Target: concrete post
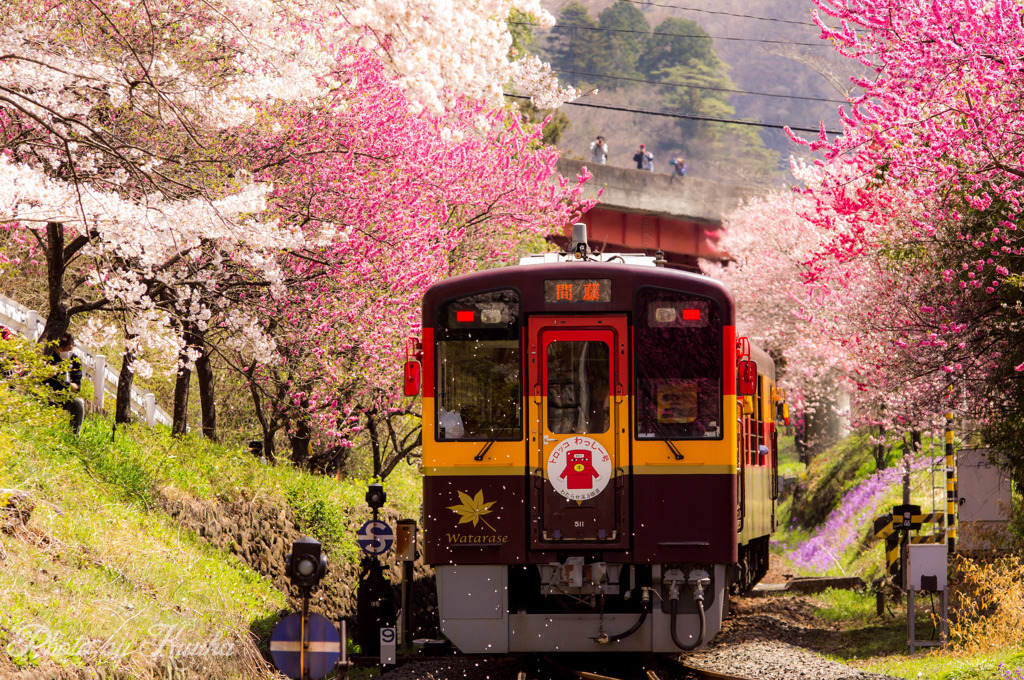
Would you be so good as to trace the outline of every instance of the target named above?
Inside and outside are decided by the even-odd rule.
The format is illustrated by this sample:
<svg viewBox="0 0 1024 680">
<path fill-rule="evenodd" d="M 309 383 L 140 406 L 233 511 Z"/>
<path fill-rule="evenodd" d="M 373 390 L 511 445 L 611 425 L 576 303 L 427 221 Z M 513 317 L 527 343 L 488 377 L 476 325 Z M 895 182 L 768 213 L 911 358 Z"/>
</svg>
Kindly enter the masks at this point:
<svg viewBox="0 0 1024 680">
<path fill-rule="evenodd" d="M 104 406 L 106 369 L 106 361 L 104 355 L 93 355 L 93 379 L 94 395 L 93 399 L 96 409 L 102 413 Z"/>
<path fill-rule="evenodd" d="M 145 413 L 147 425 L 151 427 L 155 426 L 155 419 L 156 413 L 155 406 L 155 396 L 152 392 L 144 394 Z"/>
<path fill-rule="evenodd" d="M 33 310 L 29 310 L 27 314 L 25 336 L 30 340 L 35 342 L 38 338 L 37 328 L 39 319 L 38 311 Z"/>
</svg>

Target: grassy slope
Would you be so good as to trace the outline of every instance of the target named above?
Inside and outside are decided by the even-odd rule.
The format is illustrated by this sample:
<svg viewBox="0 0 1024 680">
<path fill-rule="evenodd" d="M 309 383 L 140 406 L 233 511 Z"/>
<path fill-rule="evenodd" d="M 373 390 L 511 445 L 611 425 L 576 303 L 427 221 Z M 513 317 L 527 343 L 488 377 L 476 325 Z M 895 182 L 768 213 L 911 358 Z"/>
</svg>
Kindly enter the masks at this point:
<svg viewBox="0 0 1024 680">
<path fill-rule="evenodd" d="M 249 630 L 267 631 L 285 605 L 285 596 L 228 552 L 215 549 L 171 521 L 153 502 L 158 490 L 192 498 L 231 500 L 243 495 L 275 498 L 294 509 L 305 529 L 325 542 L 333 565 L 356 556 L 346 529 L 352 509 L 361 504 L 366 480 L 343 482 L 302 474 L 286 465 L 266 466 L 242 451 L 224 448 L 193 437 L 174 439 L 164 429 L 137 427 L 119 430 L 112 442 L 109 420 L 88 419 L 81 439 L 69 435 L 61 412 L 21 405 L 15 419 L 0 406 L 0 488 L 28 490 L 38 504 L 27 528 L 0 537 L 0 677 L 12 676 L 20 666 L 104 667 L 134 678 L 167 673 L 157 668 L 172 663 L 204 668 L 204 677 L 270 677 Z M 1013 668 L 1024 663 L 1013 649 L 986 655 L 929 654 L 911 658 L 901 654 L 905 609 L 895 604 L 883 617 L 874 616 L 872 594 L 829 593 L 821 596 L 821 617 L 836 625 L 837 658 L 899 677 L 943 679 L 1007 677 L 998 664 Z M 864 446 L 848 442 L 805 470 L 788 455 L 783 471 L 804 474 L 809 494 L 824 503 L 826 485 L 840 492 L 866 474 Z M 415 475 L 406 473 L 388 480 L 389 502 L 406 516 L 417 516 L 420 500 Z M 214 645 L 229 655 L 189 655 L 181 644 Z M 867 551 L 867 561 L 880 561 L 880 549 Z"/>
<path fill-rule="evenodd" d="M 791 489 L 779 499 L 779 529 L 773 540 L 778 557 L 785 559 L 788 552 L 810 538 L 838 507 L 844 496 L 876 472 L 876 465 L 867 435 L 854 433 L 827 450 L 815 456 L 807 466 L 799 462 L 795 449 L 788 445 L 792 439 L 782 438 L 779 475 L 790 476 L 794 481 Z M 898 482 L 885 495 L 874 515 L 860 517 L 861 525 L 853 528 L 862 538 L 836 557 L 828 573 L 804 573 L 799 569 L 791 569 L 792 573 L 803 575 L 857 575 L 869 580 L 884 576 L 884 557 L 881 544 L 873 535 L 873 520 L 902 502 L 902 488 Z M 944 488 L 936 495 L 937 505 L 930 500 L 933 481 L 929 467 L 914 470 L 911 480 L 911 499 L 922 507 L 922 512 L 931 512 L 934 507 L 941 511 L 944 505 Z M 904 453 L 904 444 L 897 442 L 887 454 L 887 468 L 899 467 Z M 931 456 L 936 453 L 927 440 L 925 455 Z M 940 476 L 936 481 L 944 485 L 944 479 Z"/>
<path fill-rule="evenodd" d="M 63 411 L 41 410 L 11 423 L 0 410 L 0 488 L 27 490 L 37 504 L 28 527 L 0 538 L 0 678 L 12 674 L 16 667 L 64 665 L 101 667 L 144 678 L 177 655 L 177 662 L 194 665 L 221 664 L 210 677 L 260 677 L 266 673 L 249 633 L 250 627 L 265 631 L 285 604 L 285 595 L 229 553 L 215 549 L 178 526 L 153 503 L 157 490 L 173 488 L 176 495 L 227 500 L 262 495 L 292 505 L 305 530 L 324 542 L 332 565 L 357 556 L 352 538 L 343 533 L 351 509 L 362 503 L 366 480 L 342 481 L 306 475 L 286 465 L 267 466 L 243 452 L 222 448 L 195 437 L 174 440 L 164 428 L 121 428 L 112 442 L 110 421 L 88 418 L 81 438 L 74 438 L 65 427 Z M 414 475 L 407 473 L 388 480 L 389 503 L 408 516 L 418 516 L 419 500 Z M 183 643 L 217 646 L 231 654 L 187 655 Z"/>
<path fill-rule="evenodd" d="M 932 680 L 961 680 L 986 678 L 1017 680 L 1024 677 L 1024 658 L 1019 637 L 994 638 L 994 648 L 983 653 L 946 650 L 920 651 L 914 656 L 906 655 L 906 600 L 887 601 L 885 614 L 875 615 L 875 594 L 869 590 L 864 592 L 832 591 L 812 597 L 820 606 L 815 617 L 835 627 L 833 649 L 823 650 L 838 660 L 856 665 L 867 670 L 900 678 Z M 802 526 L 796 517 L 824 521 L 843 495 L 876 470 L 867 437 L 854 435 L 813 459 L 810 465 L 800 464 L 790 441 L 783 437 L 780 474 L 796 477 L 803 491 L 795 507 L 792 494 L 782 498 L 779 510 L 779 530 L 773 542 L 775 557 L 788 564 L 787 552 L 814 533 L 815 526 Z M 880 542 L 869 537 L 872 527 L 864 526 L 864 540 L 842 557 L 841 566 L 844 573 L 861 576 L 869 580 L 883 574 L 883 552 Z M 917 639 L 931 639 L 933 629 L 929 595 L 918 600 Z M 913 473 L 911 498 L 926 507 L 931 504 L 921 501 L 932 488 L 927 469 Z M 898 484 L 889 493 L 887 506 L 901 502 L 901 490 Z M 889 465 L 896 465 L 903 454 L 903 446 L 897 445 L 889 455 Z M 951 611 L 955 609 L 955 595 L 950 602 Z M 1005 604 L 1008 599 L 1005 595 L 998 598 Z M 970 626 L 962 628 L 970 636 Z M 800 573 L 790 566 L 787 571 Z"/>
</svg>

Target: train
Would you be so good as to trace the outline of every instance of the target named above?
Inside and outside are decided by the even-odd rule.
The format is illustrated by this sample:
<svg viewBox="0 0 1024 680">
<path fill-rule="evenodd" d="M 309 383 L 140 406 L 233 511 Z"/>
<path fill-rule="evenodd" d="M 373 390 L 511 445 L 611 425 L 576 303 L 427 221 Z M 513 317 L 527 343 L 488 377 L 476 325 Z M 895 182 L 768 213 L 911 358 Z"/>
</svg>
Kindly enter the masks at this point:
<svg viewBox="0 0 1024 680">
<path fill-rule="evenodd" d="M 440 632 L 464 654 L 587 652 L 670 653 L 700 649 L 720 630 L 730 594 L 749 590 L 765 575 L 778 495 L 778 418 L 783 403 L 771 357 L 736 333 L 734 297 L 725 285 L 706 276 L 665 267 L 662 259 L 644 254 L 596 254 L 586 241 L 586 226 L 578 224 L 565 251 L 525 257 L 516 265 L 449 278 L 428 287 L 422 301 L 422 334 L 410 343 L 406 365 L 406 394 L 422 396 L 423 558 L 435 570 Z"/>
</svg>

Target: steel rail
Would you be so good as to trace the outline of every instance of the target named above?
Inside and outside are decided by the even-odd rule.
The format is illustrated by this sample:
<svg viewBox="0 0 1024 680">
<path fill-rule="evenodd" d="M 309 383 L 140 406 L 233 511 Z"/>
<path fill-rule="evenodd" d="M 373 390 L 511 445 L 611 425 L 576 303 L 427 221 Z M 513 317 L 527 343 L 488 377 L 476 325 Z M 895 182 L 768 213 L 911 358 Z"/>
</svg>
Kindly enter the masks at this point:
<svg viewBox="0 0 1024 680">
<path fill-rule="evenodd" d="M 744 676 L 740 676 L 713 670 L 692 666 L 679 659 L 668 659 L 671 663 L 698 678 L 703 678 L 709 680 L 753 680 Z"/>
</svg>

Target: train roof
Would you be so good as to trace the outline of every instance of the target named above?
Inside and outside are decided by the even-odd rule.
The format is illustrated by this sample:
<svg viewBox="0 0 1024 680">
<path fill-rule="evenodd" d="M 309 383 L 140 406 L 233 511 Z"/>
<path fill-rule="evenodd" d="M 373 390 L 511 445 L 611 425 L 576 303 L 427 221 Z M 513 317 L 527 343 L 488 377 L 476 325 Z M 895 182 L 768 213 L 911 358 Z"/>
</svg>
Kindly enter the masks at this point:
<svg viewBox="0 0 1024 680">
<path fill-rule="evenodd" d="M 423 327 L 434 327 L 433 311 L 445 300 L 502 288 L 516 288 L 520 293 L 524 313 L 619 313 L 633 310 L 636 289 L 647 286 L 679 290 L 718 302 L 724 324 L 733 325 L 735 316 L 733 295 L 721 282 L 703 275 L 653 265 L 654 259 L 644 255 L 605 255 L 600 259 L 566 261 L 565 256 L 529 258 L 530 263 L 482 271 L 450 278 L 434 284 L 425 291 L 423 302 Z M 607 279 L 611 281 L 611 301 L 602 303 L 546 303 L 544 294 L 545 280 Z"/>
</svg>

